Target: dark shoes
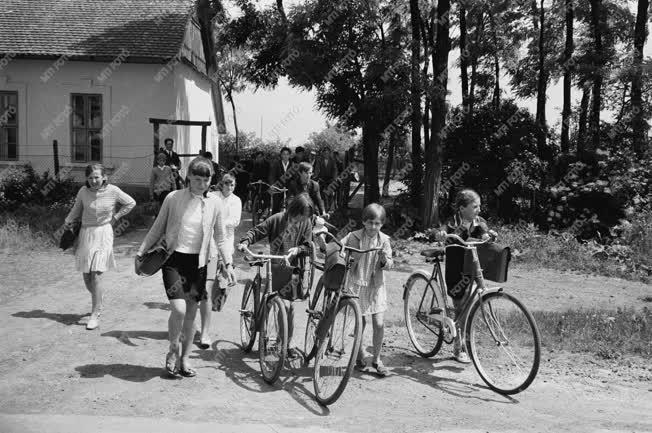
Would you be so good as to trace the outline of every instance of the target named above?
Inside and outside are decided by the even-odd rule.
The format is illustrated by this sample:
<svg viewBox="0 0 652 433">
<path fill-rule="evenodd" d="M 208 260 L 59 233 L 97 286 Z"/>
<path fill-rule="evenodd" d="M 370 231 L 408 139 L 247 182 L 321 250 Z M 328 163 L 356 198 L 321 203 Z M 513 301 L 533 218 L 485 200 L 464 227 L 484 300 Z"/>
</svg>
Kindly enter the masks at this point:
<svg viewBox="0 0 652 433">
<path fill-rule="evenodd" d="M 300 352 L 297 348 L 293 347 L 291 348 L 289 348 L 287 352 L 287 358 L 291 360 L 294 359 L 301 357 L 301 353 Z"/>
</svg>

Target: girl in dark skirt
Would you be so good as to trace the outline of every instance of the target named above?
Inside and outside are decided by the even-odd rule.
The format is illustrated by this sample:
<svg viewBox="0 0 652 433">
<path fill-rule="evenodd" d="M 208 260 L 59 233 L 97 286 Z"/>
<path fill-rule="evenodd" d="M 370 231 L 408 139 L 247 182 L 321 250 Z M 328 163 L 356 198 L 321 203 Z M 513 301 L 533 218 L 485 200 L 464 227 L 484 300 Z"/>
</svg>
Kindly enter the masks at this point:
<svg viewBox="0 0 652 433">
<path fill-rule="evenodd" d="M 170 347 L 166 359 L 166 369 L 171 375 L 180 372 L 184 377 L 196 376 L 196 371 L 190 366 L 189 357 L 195 329 L 194 324 L 198 303 L 207 298 L 206 285 L 206 265 L 211 259 L 215 260 L 219 252 L 225 263 L 229 280 L 234 281 L 233 268 L 231 258 L 225 248 L 221 221 L 222 203 L 217 197 L 207 194 L 213 170 L 211 162 L 199 156 L 191 162 L 188 168 L 188 187 L 170 193 L 165 199 L 156 220 L 139 249 L 138 257 L 160 242 L 164 244 L 170 256 L 162 268 L 163 281 L 171 309 L 168 325 Z M 183 347 L 180 347 L 180 339 L 183 332 Z"/>
</svg>

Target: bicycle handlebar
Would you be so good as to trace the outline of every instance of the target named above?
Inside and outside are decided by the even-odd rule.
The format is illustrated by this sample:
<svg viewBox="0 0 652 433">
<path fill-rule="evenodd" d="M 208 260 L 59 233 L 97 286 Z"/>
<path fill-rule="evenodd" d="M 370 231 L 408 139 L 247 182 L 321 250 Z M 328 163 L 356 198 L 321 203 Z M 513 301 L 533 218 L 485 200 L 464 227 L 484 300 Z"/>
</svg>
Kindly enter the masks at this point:
<svg viewBox="0 0 652 433">
<path fill-rule="evenodd" d="M 332 241 L 336 243 L 341 249 L 347 250 L 358 253 L 363 254 L 369 253 L 375 251 L 380 251 L 383 249 L 381 248 L 373 248 L 365 250 L 363 250 L 348 246 L 342 244 L 334 235 L 329 232 L 323 232 L 318 234 L 324 234 L 329 235 L 332 239 Z"/>
<path fill-rule="evenodd" d="M 271 185 L 267 183 L 260 180 L 257 181 L 248 183 L 249 186 L 263 185 L 275 190 L 274 192 L 283 193 L 281 192 L 286 192 L 289 190 L 286 188 L 282 188 L 275 185 Z"/>
<path fill-rule="evenodd" d="M 289 261 L 289 254 L 287 255 L 280 255 L 258 254 L 253 253 L 248 247 L 244 247 L 245 259 L 247 261 L 254 261 L 257 259 L 263 259 L 267 260 L 276 259 Z M 247 253 L 253 260 L 248 260 L 247 255 L 246 257 Z"/>
<path fill-rule="evenodd" d="M 459 246 L 472 246 L 481 245 L 489 242 L 493 239 L 491 237 L 485 240 L 475 241 L 466 241 L 462 239 L 459 235 L 453 234 L 446 234 L 446 239 L 453 239 L 463 244 Z"/>
</svg>

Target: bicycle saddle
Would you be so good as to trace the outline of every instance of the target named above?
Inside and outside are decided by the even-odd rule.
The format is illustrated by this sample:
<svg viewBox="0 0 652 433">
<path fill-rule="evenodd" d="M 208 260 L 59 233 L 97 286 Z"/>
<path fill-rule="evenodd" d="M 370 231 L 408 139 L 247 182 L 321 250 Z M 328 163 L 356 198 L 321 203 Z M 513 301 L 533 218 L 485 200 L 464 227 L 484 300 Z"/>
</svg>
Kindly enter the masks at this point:
<svg viewBox="0 0 652 433">
<path fill-rule="evenodd" d="M 437 248 L 422 250 L 420 253 L 422 256 L 430 258 L 435 258 L 440 259 L 445 257 L 445 248 L 443 247 L 439 247 Z"/>
</svg>

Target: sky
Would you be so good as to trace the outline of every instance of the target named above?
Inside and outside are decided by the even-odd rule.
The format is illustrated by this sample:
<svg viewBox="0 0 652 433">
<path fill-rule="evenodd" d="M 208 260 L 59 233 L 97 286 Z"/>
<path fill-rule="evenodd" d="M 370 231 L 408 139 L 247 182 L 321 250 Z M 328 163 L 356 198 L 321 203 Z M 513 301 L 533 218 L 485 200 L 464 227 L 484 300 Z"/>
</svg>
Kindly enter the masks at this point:
<svg viewBox="0 0 652 433">
<path fill-rule="evenodd" d="M 315 102 L 315 93 L 291 87 L 284 78 L 275 89 L 254 91 L 250 89 L 234 96 L 239 130 L 254 133 L 265 140 L 288 140 L 291 147 L 305 145 L 310 134 L 322 130 L 326 125 L 327 117 L 317 109 Z M 561 80 L 548 86 L 547 95 L 546 117 L 550 126 L 560 121 L 563 99 L 562 85 Z M 459 75 L 459 69 L 456 65 L 459 50 L 452 50 L 449 59 L 448 101 L 453 105 L 461 104 L 461 89 Z M 230 103 L 224 102 L 227 131 L 234 133 L 233 115 Z M 536 111 L 536 98 L 517 100 L 518 105 L 529 109 L 533 116 Z M 502 98 L 509 97 L 508 77 L 501 78 Z M 645 58 L 652 56 L 652 46 L 649 35 L 644 51 Z M 574 104 L 581 96 L 579 89 L 573 88 Z M 286 6 L 297 1 L 286 1 Z M 648 31 L 652 30 L 652 24 L 648 24 Z M 267 0 L 262 3 L 271 3 Z"/>
</svg>

